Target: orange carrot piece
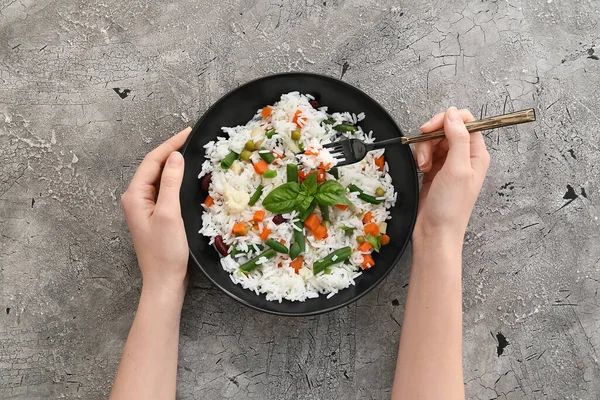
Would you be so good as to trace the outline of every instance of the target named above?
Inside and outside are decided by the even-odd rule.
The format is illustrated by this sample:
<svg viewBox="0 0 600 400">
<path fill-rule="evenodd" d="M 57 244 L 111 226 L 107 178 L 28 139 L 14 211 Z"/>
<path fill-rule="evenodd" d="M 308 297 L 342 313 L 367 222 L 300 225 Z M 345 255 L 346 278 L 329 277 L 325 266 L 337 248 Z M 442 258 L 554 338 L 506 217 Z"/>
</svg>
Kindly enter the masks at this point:
<svg viewBox="0 0 600 400">
<path fill-rule="evenodd" d="M 348 207 L 347 205 L 338 204 L 335 206 L 339 209 L 343 211 L 349 208 Z"/>
<path fill-rule="evenodd" d="M 254 213 L 253 220 L 253 221 L 260 222 L 262 222 L 264 218 L 265 214 L 265 211 L 263 210 L 258 210 Z"/>
<path fill-rule="evenodd" d="M 253 164 L 254 169 L 257 174 L 261 175 L 265 174 L 263 173 L 268 170 L 269 166 L 267 162 L 263 160 L 261 160 L 256 163 Z"/>
<path fill-rule="evenodd" d="M 271 232 L 272 231 L 268 228 L 266 227 L 265 226 L 259 236 L 264 242 L 269 236 Z"/>
<path fill-rule="evenodd" d="M 371 222 L 373 218 L 372 212 L 370 211 L 363 216 L 362 221 L 365 224 Z"/>
<path fill-rule="evenodd" d="M 365 234 L 370 234 L 373 236 L 378 236 L 380 232 L 379 233 L 379 228 L 377 224 L 372 222 L 370 223 L 369 223 L 364 226 L 364 230 Z"/>
<path fill-rule="evenodd" d="M 372 249 L 372 245 L 368 242 L 365 242 L 358 246 L 358 250 L 361 252 L 367 252 L 371 250 Z"/>
<path fill-rule="evenodd" d="M 326 181 L 326 171 L 323 169 L 318 169 L 317 174 L 317 182 L 321 183 Z"/>
<path fill-rule="evenodd" d="M 313 230 L 313 234 L 316 239 L 318 240 L 322 240 L 328 237 L 328 234 L 327 227 L 323 226 L 324 225 L 320 225 L 315 229 Z"/>
<path fill-rule="evenodd" d="M 294 115 L 292 121 L 294 123 L 299 127 L 301 127 L 301 125 L 299 122 L 303 122 L 305 121 L 299 120 L 299 118 L 302 113 L 302 111 L 301 110 L 297 110 Z M 303 125 L 305 124 L 303 123 L 301 124 Z"/>
<path fill-rule="evenodd" d="M 237 235 L 246 235 L 247 231 L 245 224 L 246 223 L 241 222 L 239 223 L 234 224 L 233 229 L 233 233 Z"/>
<path fill-rule="evenodd" d="M 383 234 L 381 238 L 381 243 L 382 245 L 386 245 L 390 243 L 391 240 L 389 236 L 385 234 Z"/>
<path fill-rule="evenodd" d="M 253 226 L 253 230 L 259 230 L 259 226 L 258 223 L 254 223 Z"/>
<path fill-rule="evenodd" d="M 375 164 L 379 169 L 381 171 L 385 170 L 384 169 L 385 163 L 385 159 L 383 154 L 382 156 L 375 158 Z"/>
<path fill-rule="evenodd" d="M 311 231 L 313 231 L 319 227 L 321 223 L 321 221 L 317 215 L 313 213 L 307 217 L 304 223 L 305 226 Z"/>
<path fill-rule="evenodd" d="M 209 195 L 208 195 L 205 200 L 204 203 L 207 207 L 211 207 L 214 203 L 214 199 Z"/>
<path fill-rule="evenodd" d="M 316 149 L 314 149 L 308 148 L 310 149 L 306 149 L 304 153 L 305 155 L 309 155 L 318 156 L 320 154 L 320 150 Z"/>
<path fill-rule="evenodd" d="M 302 256 L 298 256 L 290 263 L 290 267 L 291 267 L 295 270 L 296 274 L 298 274 L 300 269 L 301 269 L 303 262 L 303 258 Z"/>
<path fill-rule="evenodd" d="M 363 255 L 363 261 L 361 265 L 361 267 L 365 270 L 370 268 L 374 266 L 375 264 L 374 260 L 373 259 L 370 254 L 367 254 Z"/>
<path fill-rule="evenodd" d="M 285 243 L 287 242 L 283 239 L 282 238 L 279 242 L 283 245 L 287 244 Z"/>
<path fill-rule="evenodd" d="M 321 169 L 328 170 L 330 169 L 331 165 L 330 163 L 326 163 L 326 164 L 322 162 L 321 162 L 318 167 Z"/>
<path fill-rule="evenodd" d="M 262 109 L 261 114 L 262 118 L 264 119 L 268 118 L 271 114 L 272 112 L 272 108 L 267 106 Z"/>
</svg>

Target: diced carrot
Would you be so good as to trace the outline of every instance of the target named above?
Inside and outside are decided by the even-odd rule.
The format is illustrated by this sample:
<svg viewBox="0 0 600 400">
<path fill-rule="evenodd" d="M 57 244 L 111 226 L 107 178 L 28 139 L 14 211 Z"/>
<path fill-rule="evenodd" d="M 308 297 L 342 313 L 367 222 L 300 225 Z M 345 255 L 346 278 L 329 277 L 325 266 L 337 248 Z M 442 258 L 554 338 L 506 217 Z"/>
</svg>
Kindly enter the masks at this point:
<svg viewBox="0 0 600 400">
<path fill-rule="evenodd" d="M 302 111 L 301 110 L 297 110 L 294 115 L 292 121 L 294 123 L 299 127 L 303 126 L 304 125 L 304 121 L 299 119 L 299 118 L 302 113 Z M 302 122 L 302 124 L 299 123 Z"/>
<path fill-rule="evenodd" d="M 331 166 L 331 164 L 329 163 L 324 163 L 322 161 L 319 165 L 319 167 L 320 169 L 329 170 Z"/>
<path fill-rule="evenodd" d="M 385 234 L 383 234 L 381 238 L 381 243 L 382 245 L 386 245 L 390 243 L 391 240 L 389 236 Z"/>
<path fill-rule="evenodd" d="M 268 163 L 261 159 L 261 160 L 253 164 L 254 169 L 257 174 L 262 175 L 269 169 L 269 167 Z"/>
<path fill-rule="evenodd" d="M 314 237 L 318 240 L 321 240 L 327 238 L 328 236 L 328 234 L 327 227 L 323 226 L 324 225 L 319 225 L 315 230 L 314 228 L 313 233 Z"/>
<path fill-rule="evenodd" d="M 278 264 L 278 268 L 281 268 L 283 266 L 282 262 L 279 262 Z"/>
<path fill-rule="evenodd" d="M 283 245 L 287 244 L 285 243 L 287 242 L 283 239 L 282 238 L 279 242 Z"/>
<path fill-rule="evenodd" d="M 298 256 L 290 263 L 290 267 L 292 267 L 298 275 L 300 269 L 301 269 L 303 262 L 303 258 L 302 256 Z"/>
<path fill-rule="evenodd" d="M 261 116 L 266 119 L 267 118 L 271 115 L 272 111 L 272 108 L 270 107 L 264 107 L 261 112 Z"/>
<path fill-rule="evenodd" d="M 304 224 L 310 231 L 314 231 L 316 229 L 321 225 L 321 221 L 317 215 L 313 213 L 314 214 L 309 215 L 304 222 Z"/>
<path fill-rule="evenodd" d="M 309 155 L 318 156 L 320 154 L 320 150 L 316 149 L 314 149 L 308 148 L 310 149 L 306 149 L 304 153 L 305 155 Z"/>
<path fill-rule="evenodd" d="M 317 172 L 317 182 L 321 183 L 326 181 L 326 172 L 325 170 L 320 168 Z"/>
<path fill-rule="evenodd" d="M 368 242 L 367 243 L 366 241 L 359 246 L 358 245 L 358 250 L 361 252 L 367 252 L 371 250 L 372 249 L 372 245 Z"/>
<path fill-rule="evenodd" d="M 208 195 L 205 200 L 204 203 L 207 207 L 211 207 L 214 203 L 214 199 L 209 195 Z"/>
<path fill-rule="evenodd" d="M 246 235 L 247 231 L 245 224 L 246 223 L 241 222 L 239 223 L 234 224 L 233 229 L 233 233 L 236 235 Z"/>
<path fill-rule="evenodd" d="M 268 228 L 266 227 L 265 226 L 259 236 L 263 241 L 266 240 L 269 236 L 271 232 L 272 231 Z"/>
<path fill-rule="evenodd" d="M 379 233 L 379 228 L 377 224 L 372 222 L 370 223 L 369 223 L 364 226 L 364 230 L 365 234 L 370 234 L 373 236 L 378 236 L 380 232 Z"/>
<path fill-rule="evenodd" d="M 372 212 L 370 211 L 363 216 L 362 221 L 365 224 L 371 222 L 373 218 Z"/>
<path fill-rule="evenodd" d="M 285 156 L 276 152 L 272 152 L 272 153 L 276 158 L 281 159 L 285 158 Z"/>
<path fill-rule="evenodd" d="M 335 206 L 339 209 L 343 211 L 349 208 L 348 207 L 347 205 L 338 204 Z"/>
<path fill-rule="evenodd" d="M 254 223 L 253 226 L 253 230 L 259 230 L 259 226 L 258 223 Z"/>
<path fill-rule="evenodd" d="M 363 261 L 361 265 L 362 268 L 366 270 L 374 266 L 375 264 L 373 259 L 370 254 L 367 254 L 363 255 Z"/>
<path fill-rule="evenodd" d="M 382 156 L 375 158 L 375 164 L 379 169 L 381 171 L 385 170 L 384 169 L 385 163 L 385 159 L 383 154 Z"/>
<path fill-rule="evenodd" d="M 254 213 L 253 220 L 256 222 L 262 222 L 264 218 L 265 214 L 265 211 L 263 210 L 258 210 Z"/>
</svg>

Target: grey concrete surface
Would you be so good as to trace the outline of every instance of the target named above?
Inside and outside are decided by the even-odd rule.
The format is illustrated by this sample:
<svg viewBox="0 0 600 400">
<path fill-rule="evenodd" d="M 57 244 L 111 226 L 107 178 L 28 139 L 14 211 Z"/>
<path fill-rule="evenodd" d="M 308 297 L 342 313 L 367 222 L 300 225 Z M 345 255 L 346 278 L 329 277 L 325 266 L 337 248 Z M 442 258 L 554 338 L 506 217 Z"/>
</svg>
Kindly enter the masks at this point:
<svg viewBox="0 0 600 400">
<path fill-rule="evenodd" d="M 230 0 L 226 1 L 0 0 L 0 399 L 80 398 L 99 399 L 107 396 L 136 306 L 141 279 L 118 200 L 142 156 L 167 137 L 192 123 L 222 94 L 250 79 L 281 71 L 313 71 L 338 77 L 366 91 L 382 103 L 405 130 L 413 130 L 433 114 L 451 105 L 470 108 L 479 117 L 534 106 L 538 111 L 538 124 L 489 132 L 486 137 L 493 163 L 470 224 L 464 254 L 464 353 L 466 394 L 471 399 L 595 399 L 600 397 L 600 303 L 599 154 L 600 108 L 600 3 L 594 0 L 344 1 Z M 335 312 L 311 318 L 287 319 L 258 313 L 229 300 L 196 271 L 193 275 L 183 312 L 179 366 L 178 399 L 389 399 L 407 286 L 410 250 L 383 284 L 357 303 Z"/>
</svg>

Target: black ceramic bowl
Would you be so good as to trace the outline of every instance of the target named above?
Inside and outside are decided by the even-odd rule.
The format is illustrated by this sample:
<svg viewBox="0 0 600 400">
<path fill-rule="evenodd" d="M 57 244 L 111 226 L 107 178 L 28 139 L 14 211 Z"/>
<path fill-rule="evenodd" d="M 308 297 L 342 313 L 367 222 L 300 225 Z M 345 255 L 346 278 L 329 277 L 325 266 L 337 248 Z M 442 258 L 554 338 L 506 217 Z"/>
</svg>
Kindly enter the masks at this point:
<svg viewBox="0 0 600 400">
<path fill-rule="evenodd" d="M 221 127 L 228 126 L 245 125 L 259 108 L 277 101 L 281 95 L 293 91 L 311 94 L 323 105 L 328 106 L 330 111 L 365 112 L 366 118 L 360 123 L 365 132 L 372 130 L 377 140 L 391 139 L 403 134 L 389 114 L 373 99 L 358 89 L 346 83 L 327 76 L 303 73 L 288 73 L 264 77 L 238 87 L 215 103 L 196 124 L 187 143 L 182 149 L 185 160 L 185 171 L 181 193 L 181 206 L 191 257 L 212 282 L 231 297 L 248 306 L 269 313 L 292 316 L 312 315 L 330 311 L 349 304 L 369 292 L 392 270 L 409 243 L 416 218 L 418 198 L 418 184 L 415 164 L 409 146 L 399 146 L 386 149 L 386 156 L 395 189 L 398 193 L 398 200 L 391 212 L 392 219 L 388 221 L 387 233 L 392 239 L 391 243 L 374 255 L 375 266 L 358 277 L 355 285 L 341 291 L 328 300 L 325 295 L 303 302 L 281 302 L 267 301 L 264 295 L 258 295 L 235 284 L 230 279 L 229 274 L 222 269 L 217 251 L 210 245 L 208 239 L 198 233 L 201 227 L 202 203 L 207 195 L 200 190 L 198 177 L 204 159 L 204 145 L 222 134 Z"/>
</svg>

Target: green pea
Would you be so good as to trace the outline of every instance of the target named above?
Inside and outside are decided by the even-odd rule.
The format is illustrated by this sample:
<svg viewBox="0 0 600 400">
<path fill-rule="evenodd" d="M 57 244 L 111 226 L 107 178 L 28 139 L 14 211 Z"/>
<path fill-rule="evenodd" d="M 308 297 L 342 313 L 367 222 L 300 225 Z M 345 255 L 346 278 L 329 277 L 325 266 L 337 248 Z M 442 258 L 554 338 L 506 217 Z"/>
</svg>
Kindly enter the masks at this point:
<svg viewBox="0 0 600 400">
<path fill-rule="evenodd" d="M 300 130 L 296 129 L 291 132 L 291 136 L 292 140 L 296 141 L 300 140 L 301 136 L 301 134 Z"/>
<path fill-rule="evenodd" d="M 249 151 L 251 152 L 255 150 L 255 145 L 254 141 L 250 140 L 246 142 L 244 148 Z"/>
<path fill-rule="evenodd" d="M 376 196 L 379 197 L 383 197 L 385 194 L 385 192 L 383 188 L 377 188 L 375 192 Z"/>
<path fill-rule="evenodd" d="M 358 236 L 356 239 L 358 243 L 359 244 L 363 244 L 365 241 L 365 237 L 363 236 Z"/>
<path fill-rule="evenodd" d="M 240 159 L 241 159 L 245 161 L 249 161 L 252 154 L 252 152 L 248 150 L 243 150 L 240 154 Z"/>
</svg>

